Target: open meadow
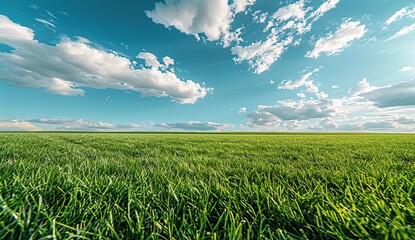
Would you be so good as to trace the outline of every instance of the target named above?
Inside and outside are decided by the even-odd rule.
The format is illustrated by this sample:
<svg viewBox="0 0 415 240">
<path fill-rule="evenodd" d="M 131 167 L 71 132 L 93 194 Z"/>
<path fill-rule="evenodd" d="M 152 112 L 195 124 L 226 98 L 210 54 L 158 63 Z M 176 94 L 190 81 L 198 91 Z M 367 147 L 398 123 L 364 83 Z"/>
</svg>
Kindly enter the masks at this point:
<svg viewBox="0 0 415 240">
<path fill-rule="evenodd" d="M 405 134 L 235 134 L 85 133 L 0 133 L 0 239 L 64 239 L 68 238 L 103 239 L 318 239 L 354 239 L 359 238 L 398 239 L 415 238 L 415 135 Z"/>
</svg>

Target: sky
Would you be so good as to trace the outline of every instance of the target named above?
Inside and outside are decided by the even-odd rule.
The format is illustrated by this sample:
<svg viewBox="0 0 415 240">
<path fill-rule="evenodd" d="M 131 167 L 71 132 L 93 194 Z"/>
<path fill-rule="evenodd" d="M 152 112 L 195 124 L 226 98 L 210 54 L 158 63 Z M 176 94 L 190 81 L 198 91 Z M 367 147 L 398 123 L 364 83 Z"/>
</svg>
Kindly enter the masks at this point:
<svg viewBox="0 0 415 240">
<path fill-rule="evenodd" d="M 176 0 L 141 1 L 130 0 L 108 1 L 0 0 L 0 131 L 36 131 L 40 130 L 77 131 L 297 131 L 306 132 L 415 132 L 415 2 L 406 0 L 294 0 L 288 1 L 266 0 Z"/>
</svg>

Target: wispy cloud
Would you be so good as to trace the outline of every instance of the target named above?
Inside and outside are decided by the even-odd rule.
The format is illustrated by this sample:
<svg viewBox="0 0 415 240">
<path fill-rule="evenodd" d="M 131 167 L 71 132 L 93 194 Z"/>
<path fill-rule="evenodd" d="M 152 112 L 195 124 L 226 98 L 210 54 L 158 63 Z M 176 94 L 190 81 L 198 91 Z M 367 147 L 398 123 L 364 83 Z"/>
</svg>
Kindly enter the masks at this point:
<svg viewBox="0 0 415 240">
<path fill-rule="evenodd" d="M 307 53 L 305 57 L 314 58 L 318 58 L 321 54 L 332 55 L 336 54 L 343 51 L 346 47 L 350 46 L 350 45 L 353 40 L 360 39 L 367 31 L 365 25 L 360 23 L 359 21 L 353 21 L 347 20 L 342 23 L 335 33 L 331 33 L 324 37 L 318 39 L 313 50 Z"/>
<path fill-rule="evenodd" d="M 395 12 L 391 17 L 386 20 L 385 24 L 388 25 L 389 25 L 405 17 L 409 17 L 414 18 L 415 16 L 415 7 L 411 8 L 409 7 L 405 7 Z"/>
<path fill-rule="evenodd" d="M 56 32 L 56 26 L 52 23 L 46 20 L 38 18 L 35 18 L 36 21 L 41 23 L 43 24 L 49 29 L 55 32 Z"/>
<path fill-rule="evenodd" d="M 138 124 L 113 124 L 105 122 L 101 122 L 89 121 L 81 119 L 48 119 L 43 118 L 39 119 L 27 120 L 28 122 L 36 124 L 51 125 L 55 125 L 54 130 L 72 130 L 95 131 L 126 131 L 137 130 L 142 128 L 142 126 Z"/>
<path fill-rule="evenodd" d="M 400 72 L 405 72 L 412 71 L 414 68 L 411 66 L 405 66 L 401 68 L 397 71 Z"/>
<path fill-rule="evenodd" d="M 188 122 L 170 123 L 166 123 L 156 124 L 156 126 L 162 128 L 170 130 L 179 130 L 198 131 L 216 131 L 221 130 L 227 127 L 229 125 L 225 124 L 218 123 L 212 122 L 208 122 L 190 121 L 186 121 Z"/>
<path fill-rule="evenodd" d="M 392 40 L 396 38 L 401 37 L 408 34 L 413 31 L 415 30 L 415 23 L 411 25 L 409 25 L 404 27 L 393 35 L 393 36 L 388 39 L 388 40 Z"/>
</svg>

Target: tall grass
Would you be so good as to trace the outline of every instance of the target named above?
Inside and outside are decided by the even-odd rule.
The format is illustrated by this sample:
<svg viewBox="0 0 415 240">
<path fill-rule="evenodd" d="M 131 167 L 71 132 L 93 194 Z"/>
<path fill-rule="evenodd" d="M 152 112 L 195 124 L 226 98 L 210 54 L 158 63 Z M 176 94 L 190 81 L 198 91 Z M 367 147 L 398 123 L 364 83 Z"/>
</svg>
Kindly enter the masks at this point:
<svg viewBox="0 0 415 240">
<path fill-rule="evenodd" d="M 2 133 L 0 139 L 0 239 L 64 239 L 68 238 L 87 239 L 269 239 L 354 239 L 358 238 L 399 239 L 415 238 L 415 135 L 244 135 L 196 134 L 192 135 L 130 134 L 41 133 Z"/>
</svg>

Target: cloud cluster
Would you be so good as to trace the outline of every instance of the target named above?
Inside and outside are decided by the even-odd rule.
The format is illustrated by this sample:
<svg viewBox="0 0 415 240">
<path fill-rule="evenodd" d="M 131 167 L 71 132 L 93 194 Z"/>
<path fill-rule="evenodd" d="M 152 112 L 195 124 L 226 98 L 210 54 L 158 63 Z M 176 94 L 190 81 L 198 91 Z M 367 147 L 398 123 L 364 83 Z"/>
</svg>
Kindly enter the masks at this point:
<svg viewBox="0 0 415 240">
<path fill-rule="evenodd" d="M 156 57 L 150 53 L 140 53 L 138 57 L 144 59 L 147 67 L 137 68 L 133 61 L 114 52 L 95 47 L 87 40 L 83 38 L 74 39 L 62 38 L 60 43 L 53 46 L 41 43 L 35 39 L 33 30 L 15 23 L 5 16 L 0 15 L 0 42 L 14 48 L 10 53 L 0 52 L 0 79 L 21 86 L 45 89 L 46 92 L 64 95 L 83 95 L 85 91 L 81 87 L 88 87 L 100 89 L 108 88 L 122 90 L 129 90 L 139 92 L 144 96 L 168 96 L 174 101 L 182 104 L 189 103 L 194 103 L 199 99 L 203 98 L 212 90 L 190 80 L 181 80 L 170 67 L 175 63 L 170 57 L 163 58 L 164 64 L 159 63 Z"/>
<path fill-rule="evenodd" d="M 315 9 L 309 6 L 309 1 L 301 0 L 280 8 L 272 14 L 264 13 L 258 11 L 253 14 L 254 23 L 268 23 L 264 30 L 268 35 L 265 40 L 252 42 L 245 45 L 239 45 L 243 41 L 240 36 L 243 28 L 232 29 L 232 24 L 237 14 L 241 12 L 246 12 L 247 8 L 255 3 L 255 0 L 234 0 L 231 4 L 226 0 L 212 0 L 208 1 L 198 0 L 165 0 L 165 2 L 157 2 L 154 9 L 146 12 L 147 16 L 152 19 L 155 23 L 161 24 L 166 27 L 173 27 L 188 35 L 193 35 L 199 40 L 202 34 L 206 37 L 208 41 L 221 41 L 224 47 L 236 42 L 237 45 L 232 47 L 231 51 L 234 56 L 234 60 L 238 63 L 247 62 L 256 74 L 260 74 L 267 70 L 279 59 L 289 46 L 299 44 L 302 35 L 311 30 L 311 26 L 326 13 L 337 6 L 340 0 L 327 0 Z"/>
<path fill-rule="evenodd" d="M 38 124 L 49 125 L 54 126 L 54 130 L 82 131 L 120 131 L 137 130 L 142 128 L 142 126 L 135 124 L 113 124 L 105 122 L 88 121 L 81 119 L 48 119 L 43 118 L 39 119 L 27 120 L 30 124 Z"/>
<path fill-rule="evenodd" d="M 256 110 L 248 115 L 251 119 L 254 124 L 259 125 L 273 125 L 277 124 L 282 121 L 291 121 L 295 120 L 298 121 L 331 117 L 335 115 L 336 111 L 334 102 L 330 100 L 302 100 L 296 101 L 286 100 L 284 101 L 279 101 L 277 105 L 269 106 L 258 106 Z"/>
<path fill-rule="evenodd" d="M 272 14 L 257 12 L 254 13 L 253 20 L 258 23 L 266 23 L 266 26 L 263 32 L 269 33 L 265 41 L 258 41 L 245 46 L 236 46 L 232 48 L 232 54 L 235 55 L 234 60 L 238 63 L 245 62 L 246 60 L 255 73 L 260 74 L 270 69 L 271 65 L 278 61 L 284 52 L 292 45 L 298 45 L 300 42 L 303 35 L 311 30 L 312 25 L 329 11 L 336 7 L 340 0 L 327 0 L 316 9 L 310 6 L 305 6 L 309 3 L 304 0 L 300 0 L 293 3 L 282 7 Z"/>
<path fill-rule="evenodd" d="M 224 124 L 212 122 L 208 122 L 190 121 L 186 121 L 188 122 L 171 123 L 165 124 L 167 123 L 156 124 L 156 126 L 162 128 L 170 130 L 176 130 L 195 131 L 217 131 L 222 129 L 228 126 L 227 124 Z"/>
<path fill-rule="evenodd" d="M 33 131 L 40 130 L 39 128 L 35 126 L 31 123 L 27 121 L 20 120 L 16 120 L 6 121 L 2 120 L 4 121 L 0 121 L 0 131 Z"/>
<path fill-rule="evenodd" d="M 415 80 L 398 83 L 380 87 L 374 86 L 369 83 L 367 79 L 363 79 L 353 88 L 348 91 L 350 95 L 340 98 L 330 98 L 323 92 L 316 93 L 317 99 L 304 100 L 305 95 L 302 91 L 297 94 L 301 99 L 296 101 L 292 100 L 279 101 L 276 105 L 265 106 L 259 105 L 256 110 L 248 114 L 249 122 L 254 128 L 271 127 L 273 128 L 264 130 L 291 130 L 302 131 L 306 130 L 317 131 L 394 131 L 411 132 L 415 131 L 415 110 L 411 107 L 415 105 Z M 284 89 L 295 89 L 310 86 L 308 78 L 303 76 L 302 81 L 286 81 L 279 85 L 284 87 Z"/>
</svg>

